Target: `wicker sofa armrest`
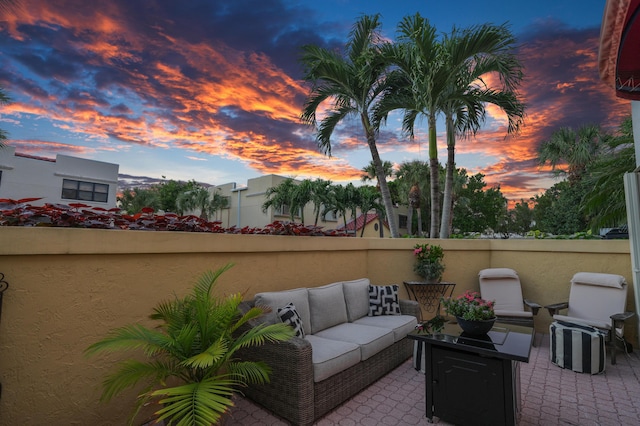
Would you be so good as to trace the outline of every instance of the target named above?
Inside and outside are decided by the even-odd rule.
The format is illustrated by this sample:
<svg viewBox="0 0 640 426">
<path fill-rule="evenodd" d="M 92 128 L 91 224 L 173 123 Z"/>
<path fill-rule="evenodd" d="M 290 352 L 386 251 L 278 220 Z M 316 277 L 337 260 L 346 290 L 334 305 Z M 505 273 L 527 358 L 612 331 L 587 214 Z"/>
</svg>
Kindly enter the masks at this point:
<svg viewBox="0 0 640 426">
<path fill-rule="evenodd" d="M 277 414 L 290 420 L 295 424 L 310 424 L 314 418 L 314 383 L 311 345 L 307 340 L 293 336 L 290 340 L 276 343 L 268 342 L 260 346 L 245 348 L 237 352 L 239 359 L 253 361 L 264 361 L 271 369 L 270 382 L 262 385 L 253 385 L 241 390 L 250 398 Z M 245 326 L 254 326 L 261 322 L 259 317 L 248 322 Z M 252 302 L 243 302 L 240 307 L 241 311 L 252 306 Z"/>
<path fill-rule="evenodd" d="M 421 317 L 421 311 L 419 303 L 417 301 L 404 299 L 399 299 L 400 310 L 403 315 L 411 315 L 415 316 L 419 321 Z"/>
</svg>

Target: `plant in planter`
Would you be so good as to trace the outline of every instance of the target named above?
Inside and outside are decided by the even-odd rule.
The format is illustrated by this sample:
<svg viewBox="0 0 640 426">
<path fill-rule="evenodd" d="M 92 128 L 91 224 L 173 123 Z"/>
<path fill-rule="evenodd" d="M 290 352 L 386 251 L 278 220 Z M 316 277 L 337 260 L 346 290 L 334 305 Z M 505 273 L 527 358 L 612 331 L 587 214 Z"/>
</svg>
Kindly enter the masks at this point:
<svg viewBox="0 0 640 426">
<path fill-rule="evenodd" d="M 158 421 L 164 420 L 181 425 L 207 425 L 216 424 L 224 413 L 233 405 L 232 395 L 238 388 L 256 383 L 264 383 L 269 380 L 270 368 L 263 362 L 243 362 L 234 358 L 234 353 L 242 347 L 259 345 L 266 341 L 278 341 L 287 340 L 295 334 L 291 327 L 282 323 L 255 327 L 243 333 L 237 332 L 240 326 L 264 313 L 261 308 L 253 308 L 242 315 L 238 308 L 243 299 L 239 293 L 223 298 L 212 296 L 212 291 L 219 276 L 233 265 L 229 264 L 214 272 L 208 271 L 199 278 L 188 296 L 158 303 L 149 318 L 162 322 L 154 329 L 138 324 L 129 325 L 112 330 L 105 338 L 87 348 L 86 355 L 125 350 L 141 350 L 147 358 L 144 362 L 134 358 L 120 362 L 118 369 L 104 380 L 101 400 L 107 401 L 121 392 L 142 382 L 147 384 L 140 392 L 135 410 L 130 419 L 131 425 L 143 405 L 151 400 L 161 405 L 155 413 Z"/>
<path fill-rule="evenodd" d="M 468 290 L 464 294 L 454 298 L 450 297 L 441 299 L 441 303 L 446 313 L 456 317 L 457 321 L 460 326 L 466 333 L 478 335 L 486 334 L 491 328 L 496 319 L 494 309 L 494 301 L 489 301 L 482 299 L 479 293 Z"/>
<path fill-rule="evenodd" d="M 441 246 L 437 245 L 421 244 L 415 244 L 413 252 L 417 262 L 414 265 L 414 272 L 426 280 L 438 282 L 440 281 L 445 268 L 442 262 L 444 256 L 444 252 Z"/>
</svg>

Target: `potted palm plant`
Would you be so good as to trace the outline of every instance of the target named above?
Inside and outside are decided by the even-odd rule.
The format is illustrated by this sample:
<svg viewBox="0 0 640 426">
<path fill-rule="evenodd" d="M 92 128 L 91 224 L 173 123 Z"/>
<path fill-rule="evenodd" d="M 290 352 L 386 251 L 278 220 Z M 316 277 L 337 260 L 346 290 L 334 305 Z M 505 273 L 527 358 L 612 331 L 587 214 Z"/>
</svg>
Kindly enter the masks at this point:
<svg viewBox="0 0 640 426">
<path fill-rule="evenodd" d="M 238 361 L 233 354 L 242 347 L 258 345 L 266 341 L 277 341 L 288 340 L 294 333 L 291 327 L 282 323 L 258 326 L 241 333 L 238 329 L 248 321 L 263 314 L 262 308 L 253 308 L 242 315 L 238 308 L 243 299 L 239 293 L 223 298 L 215 297 L 212 292 L 218 277 L 233 265 L 229 264 L 214 272 L 208 271 L 199 278 L 192 290 L 186 297 L 160 302 L 149 317 L 160 322 L 157 328 L 149 328 L 139 324 L 129 325 L 112 330 L 105 338 L 86 348 L 87 355 L 125 350 L 142 351 L 147 360 L 140 361 L 138 357 L 120 362 L 117 369 L 104 380 L 101 400 L 107 401 L 124 390 L 142 382 L 146 383 L 138 395 L 136 407 L 130 419 L 131 425 L 142 406 L 150 402 L 157 402 L 156 420 L 185 425 L 217 424 L 223 415 L 233 404 L 232 395 L 238 388 L 256 383 L 264 383 L 269 380 L 270 368 L 263 362 Z"/>
</svg>

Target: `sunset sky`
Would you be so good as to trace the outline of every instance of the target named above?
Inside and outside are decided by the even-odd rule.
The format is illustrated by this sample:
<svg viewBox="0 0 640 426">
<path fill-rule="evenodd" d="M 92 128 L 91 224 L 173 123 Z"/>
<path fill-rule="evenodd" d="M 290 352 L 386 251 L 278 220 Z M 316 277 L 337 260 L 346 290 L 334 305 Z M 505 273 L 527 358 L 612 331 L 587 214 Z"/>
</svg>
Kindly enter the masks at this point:
<svg viewBox="0 0 640 426">
<path fill-rule="evenodd" d="M 0 17 L 0 83 L 14 103 L 0 108 L 0 128 L 9 132 L 9 144 L 22 153 L 52 158 L 58 153 L 120 164 L 120 174 L 143 177 L 191 180 L 217 185 L 233 182 L 244 185 L 247 179 L 270 173 L 299 178 L 323 178 L 339 183 L 357 181 L 371 157 L 359 123 L 353 120 L 337 129 L 332 142 L 332 158 L 318 151 L 313 131 L 298 119 L 309 87 L 301 80 L 300 47 L 306 43 L 341 49 L 354 22 L 363 14 L 381 13 L 384 35 L 392 40 L 401 17 L 419 12 L 442 32 L 483 23 L 509 23 L 520 44 L 517 52 L 525 66 L 525 80 L 519 91 L 528 108 L 525 124 L 519 135 L 506 137 L 505 117 L 494 111 L 475 138 L 457 141 L 457 166 L 485 174 L 488 184 L 499 184 L 507 198 L 518 199 L 540 194 L 556 181 L 535 162 L 537 146 L 561 127 L 596 123 L 613 130 L 630 111 L 630 102 L 616 99 L 613 90 L 599 80 L 597 67 L 598 39 L 605 0 L 474 1 L 408 0 L 327 0 L 319 2 L 276 0 L 113 0 L 98 2 L 79 0 L 22 0 L 20 10 Z M 417 159 L 428 160 L 425 119 L 413 141 L 401 134 L 398 116 L 392 116 L 379 135 L 378 145 L 382 158 L 396 164 Z M 438 131 L 441 162 L 446 160 L 444 126 L 440 121 Z"/>
</svg>

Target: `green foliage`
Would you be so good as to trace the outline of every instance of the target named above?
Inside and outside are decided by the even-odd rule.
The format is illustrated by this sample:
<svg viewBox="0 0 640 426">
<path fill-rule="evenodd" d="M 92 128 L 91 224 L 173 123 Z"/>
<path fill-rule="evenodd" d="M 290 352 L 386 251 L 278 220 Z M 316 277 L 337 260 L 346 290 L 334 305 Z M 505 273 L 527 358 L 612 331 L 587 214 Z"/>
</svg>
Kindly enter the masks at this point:
<svg viewBox="0 0 640 426">
<path fill-rule="evenodd" d="M 582 200 L 586 193 L 586 189 L 584 185 L 579 182 L 573 185 L 567 181 L 563 181 L 554 185 L 546 191 L 543 195 L 535 197 L 534 218 L 536 223 L 536 227 L 544 232 L 556 235 L 570 235 L 578 232 L 585 231 L 588 227 L 588 219 L 580 207 Z"/>
<path fill-rule="evenodd" d="M 457 233 L 482 232 L 489 229 L 496 230 L 506 212 L 507 200 L 501 192 L 499 187 L 491 188 L 485 190 L 486 185 L 483 174 L 479 173 L 467 178 L 465 183 L 460 190 L 458 201 L 454 207 L 453 226 Z"/>
<path fill-rule="evenodd" d="M 201 187 L 195 180 L 191 180 L 185 183 L 171 179 L 172 180 L 166 180 L 154 188 L 157 190 L 160 203 L 160 208 L 166 212 L 178 212 L 177 200 L 180 195 L 186 192 L 194 190 Z"/>
<path fill-rule="evenodd" d="M 494 305 L 494 301 L 487 301 L 481 298 L 480 293 L 467 290 L 465 293 L 455 298 L 451 297 L 445 298 L 441 298 L 441 303 L 446 313 L 450 315 L 472 321 L 485 320 L 495 318 Z"/>
<path fill-rule="evenodd" d="M 10 103 L 11 101 L 9 97 L 4 91 L 2 87 L 0 87 L 0 105 L 4 105 Z M 4 147 L 5 146 L 4 141 L 7 139 L 8 135 L 4 130 L 0 129 L 0 148 Z"/>
<path fill-rule="evenodd" d="M 437 245 L 421 244 L 416 244 L 413 251 L 416 261 L 414 265 L 414 272 L 425 279 L 430 280 L 440 280 L 445 268 L 442 262 L 444 256 L 444 252 L 441 246 Z"/>
<path fill-rule="evenodd" d="M 160 322 L 159 327 L 151 328 L 138 324 L 124 326 L 113 330 L 103 339 L 89 346 L 84 353 L 90 356 L 98 354 L 125 351 L 141 352 L 147 359 L 141 362 L 139 358 L 120 361 L 115 372 L 109 374 L 103 383 L 102 401 L 107 401 L 129 388 L 144 384 L 138 395 L 137 406 L 130 420 L 131 425 L 140 408 L 151 400 L 162 406 L 155 412 L 158 421 L 163 420 L 183 425 L 214 425 L 233 403 L 231 399 L 233 392 L 242 387 L 268 381 L 270 370 L 263 362 L 242 362 L 235 357 L 236 352 L 243 347 L 259 345 L 267 341 L 275 342 L 290 339 L 294 333 L 292 328 L 282 323 L 255 327 L 241 333 L 240 326 L 263 314 L 263 309 L 254 307 L 242 315 L 238 308 L 243 297 L 238 293 L 225 298 L 218 298 L 213 293 L 216 282 L 222 273 L 231 268 L 230 263 L 214 272 L 208 271 L 201 276 L 187 296 L 160 302 L 154 309 L 149 318 Z"/>
</svg>

